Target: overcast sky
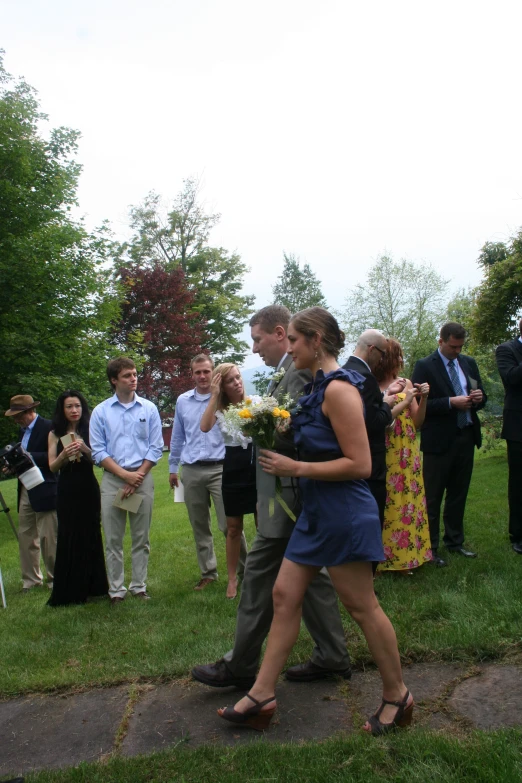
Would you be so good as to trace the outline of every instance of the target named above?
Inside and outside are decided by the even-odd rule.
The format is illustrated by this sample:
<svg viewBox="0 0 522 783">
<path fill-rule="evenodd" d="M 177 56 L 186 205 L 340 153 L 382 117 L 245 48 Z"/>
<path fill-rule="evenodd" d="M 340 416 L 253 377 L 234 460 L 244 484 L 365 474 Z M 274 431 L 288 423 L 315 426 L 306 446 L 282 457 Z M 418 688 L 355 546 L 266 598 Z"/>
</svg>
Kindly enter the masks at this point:
<svg viewBox="0 0 522 783">
<path fill-rule="evenodd" d="M 81 130 L 79 161 L 84 166 L 79 191 L 80 208 L 90 228 L 107 218 L 120 238 L 126 237 L 128 205 L 138 203 L 152 188 L 169 199 L 181 189 L 183 177 L 201 176 L 205 206 L 223 216 L 210 241 L 239 253 L 250 269 L 244 290 L 255 293 L 258 308 L 270 302 L 272 285 L 281 271 L 283 250 L 297 254 L 315 270 L 329 304 L 339 309 L 350 286 L 364 280 L 369 267 L 382 252 L 430 263 L 457 288 L 480 281 L 476 258 L 485 241 L 504 241 L 522 225 L 522 124 L 520 32 L 522 28 L 522 3 L 518 0 L 440 0 L 436 3 L 380 0 L 266 0 L 256 3 L 241 0 L 1 0 L 0 45 L 6 50 L 5 67 L 37 88 L 51 126 L 66 125 Z"/>
</svg>

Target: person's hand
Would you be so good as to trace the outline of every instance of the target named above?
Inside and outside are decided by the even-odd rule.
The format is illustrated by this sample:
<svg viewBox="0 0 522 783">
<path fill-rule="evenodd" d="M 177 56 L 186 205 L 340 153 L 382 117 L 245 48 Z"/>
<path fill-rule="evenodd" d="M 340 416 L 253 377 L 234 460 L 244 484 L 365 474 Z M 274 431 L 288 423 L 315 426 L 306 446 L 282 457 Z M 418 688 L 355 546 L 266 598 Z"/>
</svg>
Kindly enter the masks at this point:
<svg viewBox="0 0 522 783">
<path fill-rule="evenodd" d="M 169 476 L 169 483 L 171 488 L 177 487 L 179 486 L 179 482 L 178 475 L 177 473 L 170 473 Z"/>
<path fill-rule="evenodd" d="M 222 383 L 222 376 L 219 372 L 211 379 L 211 396 L 216 400 L 219 396 L 221 391 Z"/>
<path fill-rule="evenodd" d="M 467 410 L 471 408 L 472 402 L 471 397 L 462 395 L 450 398 L 450 402 L 452 407 L 456 408 L 459 410 Z"/>
<path fill-rule="evenodd" d="M 135 487 L 129 484 L 126 484 L 122 489 L 122 498 L 126 498 L 135 493 Z"/>
<path fill-rule="evenodd" d="M 417 390 L 419 395 L 424 398 L 428 397 L 430 389 L 430 387 L 428 383 L 416 383 L 414 385 Z"/>
<path fill-rule="evenodd" d="M 85 454 L 89 456 L 91 452 L 90 448 L 86 445 L 83 439 L 77 436 L 77 442 L 79 445 L 80 451 Z"/>
<path fill-rule="evenodd" d="M 478 389 L 471 391 L 469 396 L 470 396 L 472 404 L 475 405 L 480 404 L 483 400 L 483 395 L 482 390 Z"/>
<path fill-rule="evenodd" d="M 125 480 L 127 484 L 135 489 L 139 487 L 142 483 L 144 478 L 145 478 L 145 474 L 139 471 L 123 471 L 124 475 L 121 477 Z"/>
<path fill-rule="evenodd" d="M 74 461 L 79 454 L 81 449 L 80 448 L 80 443 L 75 440 L 65 447 L 64 446 L 63 452 L 70 461 Z"/>
<path fill-rule="evenodd" d="M 414 387 L 410 387 L 405 390 L 405 400 L 408 406 L 410 404 L 414 397 L 418 395 L 418 390 Z"/>
<path fill-rule="evenodd" d="M 398 378 L 389 385 L 387 392 L 387 396 L 392 396 L 400 393 L 405 390 L 406 384 L 406 378 Z"/>
<path fill-rule="evenodd" d="M 290 458 L 282 455 L 270 450 L 262 449 L 260 451 L 259 463 L 264 472 L 277 476 L 284 477 L 291 477 L 296 475 L 296 470 L 297 462 Z"/>
</svg>

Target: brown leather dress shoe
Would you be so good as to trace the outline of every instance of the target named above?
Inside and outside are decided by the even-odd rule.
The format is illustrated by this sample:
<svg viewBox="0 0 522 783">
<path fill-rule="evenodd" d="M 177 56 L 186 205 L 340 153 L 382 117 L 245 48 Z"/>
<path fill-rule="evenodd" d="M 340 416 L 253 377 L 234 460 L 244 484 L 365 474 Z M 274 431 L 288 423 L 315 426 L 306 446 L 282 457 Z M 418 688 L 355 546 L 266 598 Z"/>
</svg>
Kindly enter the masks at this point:
<svg viewBox="0 0 522 783">
<path fill-rule="evenodd" d="M 252 687 L 256 678 L 253 676 L 236 676 L 230 670 L 223 659 L 221 659 L 212 664 L 196 666 L 191 671 L 192 677 L 196 680 L 206 685 L 219 688 L 232 686 L 247 690 Z"/>
<path fill-rule="evenodd" d="M 145 591 L 141 591 L 137 593 L 132 594 L 134 598 L 137 598 L 143 600 L 150 600 L 150 595 Z"/>
<path fill-rule="evenodd" d="M 111 606 L 114 606 L 118 604 L 118 603 L 122 603 L 124 600 L 124 598 L 117 596 L 113 597 L 112 596 L 110 600 L 111 602 Z"/>
<path fill-rule="evenodd" d="M 334 679 L 338 677 L 349 680 L 352 675 L 351 666 L 341 670 L 334 670 L 321 667 L 309 660 L 304 663 L 295 665 L 286 670 L 284 677 L 290 681 L 301 682 L 309 682 L 326 679 Z"/>
<path fill-rule="evenodd" d="M 202 578 L 193 589 L 196 591 L 200 591 L 204 589 L 210 584 L 217 580 L 215 580 L 210 578 Z"/>
</svg>

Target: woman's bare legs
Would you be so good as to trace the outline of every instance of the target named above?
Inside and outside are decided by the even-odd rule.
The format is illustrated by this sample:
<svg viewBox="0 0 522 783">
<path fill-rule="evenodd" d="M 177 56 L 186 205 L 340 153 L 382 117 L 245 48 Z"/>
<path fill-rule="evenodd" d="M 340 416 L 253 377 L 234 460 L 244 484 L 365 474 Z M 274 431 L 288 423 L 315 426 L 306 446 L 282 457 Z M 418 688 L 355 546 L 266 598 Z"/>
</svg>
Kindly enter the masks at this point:
<svg viewBox="0 0 522 783">
<path fill-rule="evenodd" d="M 265 655 L 255 683 L 249 693 L 259 702 L 274 696 L 276 682 L 297 639 L 300 629 L 302 601 L 308 586 L 320 569 L 318 568 L 299 565 L 284 558 L 273 591 L 274 615 L 268 639 Z M 243 697 L 235 706 L 236 711 L 243 712 L 252 707 L 252 700 Z M 266 709 L 273 708 L 273 701 Z"/>
<path fill-rule="evenodd" d="M 243 516 L 227 517 L 226 554 L 228 581 L 226 597 L 232 599 L 236 597 L 238 584 L 237 575 L 237 569 L 240 557 L 241 539 L 243 528 Z"/>
<path fill-rule="evenodd" d="M 402 679 L 402 671 L 395 632 L 390 621 L 381 608 L 374 593 L 371 562 L 357 562 L 329 568 L 328 571 L 340 599 L 351 616 L 363 632 L 373 658 L 379 669 L 383 684 L 383 698 L 392 701 L 402 701 L 406 693 L 407 689 Z M 394 705 L 386 705 L 379 718 L 383 724 L 392 722 L 398 710 Z"/>
</svg>

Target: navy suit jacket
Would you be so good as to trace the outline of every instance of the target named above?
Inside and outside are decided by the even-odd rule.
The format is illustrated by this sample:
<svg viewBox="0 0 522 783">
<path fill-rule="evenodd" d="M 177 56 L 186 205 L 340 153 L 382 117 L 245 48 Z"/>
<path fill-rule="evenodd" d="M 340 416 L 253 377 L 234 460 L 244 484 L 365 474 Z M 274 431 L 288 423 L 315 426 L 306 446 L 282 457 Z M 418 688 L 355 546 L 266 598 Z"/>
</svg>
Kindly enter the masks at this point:
<svg viewBox="0 0 522 783">
<path fill-rule="evenodd" d="M 52 428 L 51 421 L 38 416 L 28 442 L 27 450 L 31 455 L 35 463 L 40 469 L 44 479 L 44 483 L 28 491 L 29 501 L 34 512 L 41 512 L 56 509 L 57 481 L 57 475 L 51 472 L 48 463 L 48 435 Z M 18 485 L 18 508 L 19 506 L 22 486 L 19 480 Z M 19 441 L 23 439 L 23 430 L 19 431 Z"/>
<path fill-rule="evenodd" d="M 418 361 L 415 366 L 412 378 L 412 383 L 429 383 L 430 387 L 424 424 L 421 428 L 421 450 L 428 453 L 443 453 L 449 449 L 458 433 L 457 417 L 458 413 L 457 409 L 450 406 L 449 398 L 457 395 L 451 383 L 447 370 L 437 350 L 429 356 Z M 476 412 L 486 404 L 487 398 L 483 388 L 477 364 L 472 357 L 459 355 L 458 362 L 463 371 L 467 381 L 469 390 L 471 390 L 470 379 L 474 379 L 483 394 L 483 401 L 470 409 L 475 443 L 478 449 L 482 444 L 481 431 L 481 424 Z"/>
<path fill-rule="evenodd" d="M 522 343 L 517 339 L 499 345 L 496 350 L 496 359 L 498 370 L 504 386 L 505 394 L 503 417 L 503 424 L 501 437 L 510 440 L 522 442 Z"/>
</svg>

